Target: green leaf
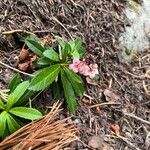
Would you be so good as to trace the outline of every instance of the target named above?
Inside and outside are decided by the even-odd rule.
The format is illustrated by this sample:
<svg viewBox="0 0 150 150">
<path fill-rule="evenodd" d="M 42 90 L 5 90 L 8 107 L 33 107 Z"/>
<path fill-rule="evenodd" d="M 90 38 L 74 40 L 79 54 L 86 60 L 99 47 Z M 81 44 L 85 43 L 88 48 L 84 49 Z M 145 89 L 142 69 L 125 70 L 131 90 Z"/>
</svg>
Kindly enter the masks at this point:
<svg viewBox="0 0 150 150">
<path fill-rule="evenodd" d="M 77 106 L 75 94 L 72 86 L 70 82 L 67 78 L 66 74 L 64 72 L 62 68 L 61 70 L 61 79 L 64 91 L 64 93 L 67 104 L 70 111 L 70 112 L 75 113 Z"/>
<path fill-rule="evenodd" d="M 83 47 L 81 47 L 78 51 L 81 59 L 82 58 L 84 57 L 86 53 L 86 49 Z"/>
<path fill-rule="evenodd" d="M 62 89 L 63 91 L 60 81 L 59 83 L 59 79 L 58 82 L 53 82 L 52 86 L 51 84 L 53 94 L 53 98 L 58 100 L 59 99 L 62 97 Z"/>
<path fill-rule="evenodd" d="M 27 36 L 25 40 L 30 40 L 38 42 L 40 42 L 40 40 L 36 35 L 32 34 L 31 34 Z"/>
<path fill-rule="evenodd" d="M 28 36 L 25 40 L 25 44 L 28 46 L 30 50 L 39 56 L 41 56 L 42 58 L 43 54 L 41 54 L 45 51 L 44 47 L 40 45 L 36 39 L 35 40 L 35 36 L 31 35 L 33 36 Z"/>
<path fill-rule="evenodd" d="M 82 96 L 84 91 L 84 88 L 82 79 L 79 77 L 81 76 L 79 76 L 68 68 L 67 67 L 63 67 L 64 71 L 65 71 L 66 75 L 68 78 L 70 82 L 71 83 L 74 90 L 77 95 L 78 96 Z"/>
<path fill-rule="evenodd" d="M 34 96 L 35 92 L 28 90 L 27 90 L 23 96 L 13 105 L 14 107 L 18 106 L 22 106 L 26 105 L 29 100 L 29 98 L 32 98 Z"/>
<path fill-rule="evenodd" d="M 65 43 L 62 39 L 61 37 L 57 36 L 55 36 L 55 38 L 58 44 L 63 48 L 64 48 L 65 44 Z"/>
<path fill-rule="evenodd" d="M 41 58 L 37 61 L 38 66 L 39 65 L 42 66 L 46 66 L 51 64 L 51 61 L 47 58 L 43 57 Z"/>
<path fill-rule="evenodd" d="M 51 47 L 47 47 L 45 51 L 43 53 L 44 56 L 49 59 L 53 61 L 54 61 L 58 62 L 59 60 L 59 56 L 57 52 L 54 52 L 56 51 L 52 48 Z"/>
<path fill-rule="evenodd" d="M 82 44 L 80 39 L 78 38 L 74 40 L 72 40 L 68 42 L 71 48 L 71 53 L 74 59 L 75 58 L 80 58 L 80 55 L 78 49 L 80 48 L 81 44 Z"/>
<path fill-rule="evenodd" d="M 75 49 L 75 44 L 74 40 L 70 40 L 68 43 L 70 45 L 72 53 Z"/>
<path fill-rule="evenodd" d="M 71 51 L 70 45 L 67 43 L 65 43 L 65 45 L 63 49 L 61 50 L 62 52 L 62 57 L 63 61 L 66 61 L 68 53 Z"/>
<path fill-rule="evenodd" d="M 74 40 L 75 45 L 74 49 L 78 51 L 79 55 L 79 58 L 85 57 L 83 56 L 86 54 L 86 50 L 82 45 L 83 42 L 81 38 L 79 37 Z"/>
<path fill-rule="evenodd" d="M 2 140 L 9 136 L 10 134 L 9 130 L 8 129 L 7 122 L 6 124 L 6 128 L 2 136 Z"/>
<path fill-rule="evenodd" d="M 29 89 L 35 91 L 43 90 L 44 89 L 48 86 L 55 80 L 59 73 L 60 69 L 60 64 L 55 64 L 57 65 L 53 65 L 50 67 L 45 68 L 39 71 L 31 81 L 31 83 Z"/>
<path fill-rule="evenodd" d="M 80 59 L 80 55 L 78 51 L 75 49 L 72 54 L 73 58 L 76 59 L 74 58 L 78 59 L 76 58 Z"/>
<path fill-rule="evenodd" d="M 42 113 L 41 112 L 37 110 L 32 108 L 22 107 L 16 107 L 11 109 L 10 108 L 9 112 L 14 115 L 25 119 L 32 120 L 36 120 L 42 118 Z"/>
<path fill-rule="evenodd" d="M 10 133 L 13 133 L 21 127 L 12 116 L 8 113 L 7 118 L 6 116 L 7 125 L 9 129 Z"/>
<path fill-rule="evenodd" d="M 74 40 L 75 45 L 75 49 L 79 50 L 81 48 L 82 44 L 82 39 L 79 37 Z"/>
<path fill-rule="evenodd" d="M 0 137 L 3 137 L 3 135 L 6 129 L 6 118 L 8 113 L 5 111 L 3 111 L 0 115 Z"/>
<path fill-rule="evenodd" d="M 8 85 L 8 89 L 10 90 L 10 93 L 14 91 L 14 89 L 19 85 L 17 84 L 21 83 L 21 77 L 19 73 L 17 73 L 11 80 Z"/>
<path fill-rule="evenodd" d="M 0 110 L 4 110 L 5 109 L 5 105 L 3 103 L 1 99 L 0 100 Z"/>
<path fill-rule="evenodd" d="M 8 97 L 7 105 L 7 109 L 9 109 L 22 97 L 20 96 L 24 96 L 23 95 L 27 90 L 29 86 L 29 81 L 25 81 L 21 83 L 20 83 L 16 88 Z"/>
</svg>

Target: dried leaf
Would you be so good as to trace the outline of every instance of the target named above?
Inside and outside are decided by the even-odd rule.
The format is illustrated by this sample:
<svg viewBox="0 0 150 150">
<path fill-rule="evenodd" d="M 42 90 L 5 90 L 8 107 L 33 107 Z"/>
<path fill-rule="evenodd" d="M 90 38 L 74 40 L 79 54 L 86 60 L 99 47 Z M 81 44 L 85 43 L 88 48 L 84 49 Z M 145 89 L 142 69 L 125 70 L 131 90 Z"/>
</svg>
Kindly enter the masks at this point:
<svg viewBox="0 0 150 150">
<path fill-rule="evenodd" d="M 27 71 L 27 70 L 30 66 L 30 61 L 28 61 L 24 63 L 18 65 L 18 69 L 22 71 Z"/>
<path fill-rule="evenodd" d="M 103 144 L 103 142 L 104 142 L 102 137 L 98 135 L 95 135 L 89 138 L 89 140 L 88 145 L 94 148 L 102 148 Z"/>
<path fill-rule="evenodd" d="M 116 135 L 120 135 L 120 129 L 119 125 L 115 124 L 114 124 L 112 125 L 111 126 L 112 131 L 113 130 Z"/>
<path fill-rule="evenodd" d="M 19 55 L 19 61 L 23 61 L 27 59 L 29 59 L 29 53 L 30 55 L 29 51 L 23 48 L 22 48 Z"/>
<path fill-rule="evenodd" d="M 33 68 L 33 61 L 34 63 L 37 59 L 38 58 L 37 55 L 33 55 L 30 59 L 30 68 Z"/>
<path fill-rule="evenodd" d="M 53 37 L 49 35 L 45 36 L 41 41 L 41 43 L 43 46 L 48 44 L 52 44 L 54 41 Z"/>
<path fill-rule="evenodd" d="M 90 78 L 91 77 L 86 77 L 86 82 L 91 85 L 97 85 L 96 81 Z"/>
</svg>

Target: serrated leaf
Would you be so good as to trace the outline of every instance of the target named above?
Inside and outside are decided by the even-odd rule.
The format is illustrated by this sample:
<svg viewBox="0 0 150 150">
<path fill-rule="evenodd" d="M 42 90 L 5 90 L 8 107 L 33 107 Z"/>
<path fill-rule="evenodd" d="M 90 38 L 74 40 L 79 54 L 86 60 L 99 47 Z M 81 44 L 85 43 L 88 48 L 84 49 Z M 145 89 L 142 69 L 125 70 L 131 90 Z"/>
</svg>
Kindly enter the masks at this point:
<svg viewBox="0 0 150 150">
<path fill-rule="evenodd" d="M 68 42 L 71 48 L 71 53 L 74 59 L 77 58 L 79 59 L 80 57 L 78 50 L 79 46 L 82 46 L 79 44 L 81 44 L 79 40 L 77 39 L 73 40 L 71 40 Z"/>
<path fill-rule="evenodd" d="M 66 75 L 63 70 L 62 68 L 61 70 L 61 79 L 64 91 L 65 98 L 69 109 L 71 111 L 69 112 L 75 113 L 75 112 L 77 108 L 77 106 L 75 94 L 72 86 Z"/>
<path fill-rule="evenodd" d="M 20 82 L 21 84 L 21 77 L 19 73 L 17 73 L 11 80 L 8 85 L 8 89 L 10 90 L 9 93 L 13 92 L 16 87 L 17 87 Z"/>
<path fill-rule="evenodd" d="M 75 49 L 72 54 L 74 60 L 75 59 L 80 59 L 80 56 L 79 52 Z"/>
<path fill-rule="evenodd" d="M 62 97 L 62 90 L 63 90 L 61 86 L 59 81 L 57 82 L 53 82 L 52 86 L 50 87 L 52 87 L 53 97 L 53 98 L 58 100 L 59 99 Z"/>
<path fill-rule="evenodd" d="M 42 66 L 46 66 L 51 64 L 51 61 L 47 58 L 43 57 L 41 58 L 37 61 L 38 66 L 39 65 Z"/>
<path fill-rule="evenodd" d="M 86 50 L 82 45 L 83 41 L 82 40 L 79 36 L 78 38 L 77 38 L 74 40 L 75 44 L 75 48 L 78 52 L 80 57 L 79 58 L 85 57 L 84 56 L 86 52 Z"/>
<path fill-rule="evenodd" d="M 72 53 L 75 49 L 75 44 L 74 40 L 70 40 L 68 43 L 70 45 Z"/>
<path fill-rule="evenodd" d="M 77 37 L 74 41 L 75 45 L 75 49 L 79 50 L 82 45 L 82 39 L 78 37 L 78 39 Z"/>
<path fill-rule="evenodd" d="M 44 89 L 48 86 L 55 80 L 59 73 L 60 69 L 60 65 L 58 64 L 54 65 L 53 65 L 50 67 L 45 68 L 39 71 L 31 81 L 29 89 L 35 91 L 43 90 Z"/>
<path fill-rule="evenodd" d="M 3 135 L 6 129 L 6 117 L 8 113 L 5 111 L 3 111 L 0 115 L 0 137 L 3 137 Z"/>
<path fill-rule="evenodd" d="M 28 90 L 24 93 L 24 94 L 13 106 L 17 107 L 15 106 L 19 107 L 17 106 L 22 106 L 26 105 L 29 100 L 29 98 L 32 98 L 34 96 L 35 92 Z"/>
<path fill-rule="evenodd" d="M 63 48 L 64 48 L 65 43 L 62 39 L 61 37 L 57 36 L 55 36 L 55 38 L 58 44 Z"/>
<path fill-rule="evenodd" d="M 82 46 L 82 42 L 83 43 L 81 38 L 77 37 L 79 38 L 76 38 L 74 41 L 74 45 L 73 43 L 74 47 L 72 52 L 73 58 L 80 58 L 84 57 L 85 53 L 86 53 L 86 49 Z"/>
<path fill-rule="evenodd" d="M 29 86 L 29 81 L 25 81 L 21 83 L 20 83 L 12 93 L 8 96 L 7 105 L 6 104 L 7 108 L 8 109 L 9 109 L 22 97 L 20 96 L 24 96 L 23 95 L 27 90 Z"/>
<path fill-rule="evenodd" d="M 71 83 L 74 90 L 77 95 L 78 96 L 82 96 L 84 91 L 83 81 L 82 80 L 80 77 L 81 76 L 79 76 L 68 68 L 67 67 L 63 67 L 65 73 Z"/>
<path fill-rule="evenodd" d="M 54 61 L 58 62 L 59 60 L 59 56 L 57 52 L 54 52 L 56 51 L 52 48 L 51 47 L 47 47 L 45 51 L 43 53 L 44 56 L 49 59 L 53 61 Z"/>
<path fill-rule="evenodd" d="M 81 59 L 82 58 L 86 55 L 86 49 L 83 47 L 81 47 L 78 51 Z"/>
<path fill-rule="evenodd" d="M 0 100 L 0 110 L 4 110 L 5 109 L 5 105 L 3 103 L 1 99 Z"/>
<path fill-rule="evenodd" d="M 42 118 L 42 113 L 41 112 L 37 110 L 32 108 L 22 107 L 15 107 L 11 109 L 10 108 L 9 112 L 14 115 L 25 119 L 32 120 L 36 120 Z"/>
<path fill-rule="evenodd" d="M 63 61 L 66 61 L 67 57 L 67 55 L 71 50 L 70 45 L 67 43 L 66 42 L 64 48 L 62 48 L 61 52 L 62 50 L 62 57 Z"/>
<path fill-rule="evenodd" d="M 27 45 L 30 50 L 39 56 L 41 56 L 42 58 L 43 54 L 41 54 L 45 51 L 44 47 L 40 44 L 39 43 L 35 38 L 35 36 L 28 36 L 25 40 L 25 44 Z"/>
<path fill-rule="evenodd" d="M 32 34 L 28 35 L 25 39 L 26 40 L 27 39 L 28 40 L 32 40 L 38 42 L 41 40 L 36 36 L 37 35 Z"/>
<path fill-rule="evenodd" d="M 19 129 L 21 127 L 12 116 L 8 113 L 7 118 L 6 116 L 7 125 L 9 129 L 10 133 L 12 133 Z"/>
<path fill-rule="evenodd" d="M 8 129 L 7 122 L 6 124 L 6 128 L 2 136 L 2 140 L 9 136 L 10 134 L 9 130 Z"/>
</svg>

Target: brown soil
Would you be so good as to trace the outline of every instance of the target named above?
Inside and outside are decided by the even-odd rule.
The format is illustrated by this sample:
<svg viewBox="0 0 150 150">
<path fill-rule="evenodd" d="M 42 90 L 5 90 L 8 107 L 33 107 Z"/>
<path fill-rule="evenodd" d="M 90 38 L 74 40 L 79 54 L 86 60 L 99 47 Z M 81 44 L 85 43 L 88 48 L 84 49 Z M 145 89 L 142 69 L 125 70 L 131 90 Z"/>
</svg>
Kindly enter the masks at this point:
<svg viewBox="0 0 150 150">
<path fill-rule="evenodd" d="M 0 32 L 21 29 L 22 31 L 7 35 L 0 34 L 0 59 L 11 66 L 16 67 L 17 63 L 15 58 L 23 44 L 20 39 L 26 35 L 26 31 L 35 32 L 40 38 L 48 34 L 58 34 L 64 38 L 69 39 L 78 36 L 82 37 L 88 51 L 87 59 L 91 62 L 96 62 L 99 66 L 100 80 L 94 84 L 86 83 L 86 93 L 83 99 L 79 100 L 79 108 L 77 114 L 73 115 L 72 119 L 80 129 L 80 136 L 81 141 L 73 142 L 67 149 L 76 149 L 80 150 L 93 149 L 94 145 L 90 140 L 94 137 L 96 142 L 100 143 L 98 146 L 100 150 L 148 150 L 150 147 L 150 108 L 150 103 L 149 96 L 144 89 L 143 83 L 149 84 L 149 79 L 147 75 L 141 79 L 141 75 L 144 75 L 149 68 L 150 60 L 149 50 L 137 55 L 135 59 L 130 63 L 123 63 L 120 58 L 120 54 L 121 50 L 118 45 L 118 38 L 120 33 L 124 31 L 124 26 L 128 24 L 123 13 L 123 11 L 127 4 L 127 0 L 74 0 L 37 0 L 33 1 L 25 0 L 4 0 L 0 2 Z M 1 66 L 2 70 L 0 73 L 0 88 L 4 88 L 14 73 L 14 72 Z M 39 97 L 42 97 L 39 103 L 44 107 L 49 106 L 51 102 L 49 102 L 49 93 L 44 93 Z M 120 126 L 120 135 L 116 136 L 111 127 L 114 123 Z M 105 103 L 102 105 L 89 108 L 92 105 L 98 104 L 100 103 Z M 60 117 L 68 116 L 67 110 Z M 44 98 L 46 102 L 42 102 Z M 99 135 L 95 137 L 94 135 Z M 128 72 L 133 74 L 126 73 Z"/>
</svg>

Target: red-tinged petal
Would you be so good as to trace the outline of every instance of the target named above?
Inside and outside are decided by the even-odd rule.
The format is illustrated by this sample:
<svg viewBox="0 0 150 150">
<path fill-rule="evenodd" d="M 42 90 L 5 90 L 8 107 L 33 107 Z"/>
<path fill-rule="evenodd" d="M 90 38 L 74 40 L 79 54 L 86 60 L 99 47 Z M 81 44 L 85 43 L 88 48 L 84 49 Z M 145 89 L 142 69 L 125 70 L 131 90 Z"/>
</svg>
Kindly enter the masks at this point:
<svg viewBox="0 0 150 150">
<path fill-rule="evenodd" d="M 73 64 L 70 64 L 69 67 L 73 72 L 77 73 L 78 72 L 78 68 Z"/>
<path fill-rule="evenodd" d="M 78 59 L 73 59 L 73 63 L 74 65 L 78 65 L 81 61 Z"/>
</svg>

